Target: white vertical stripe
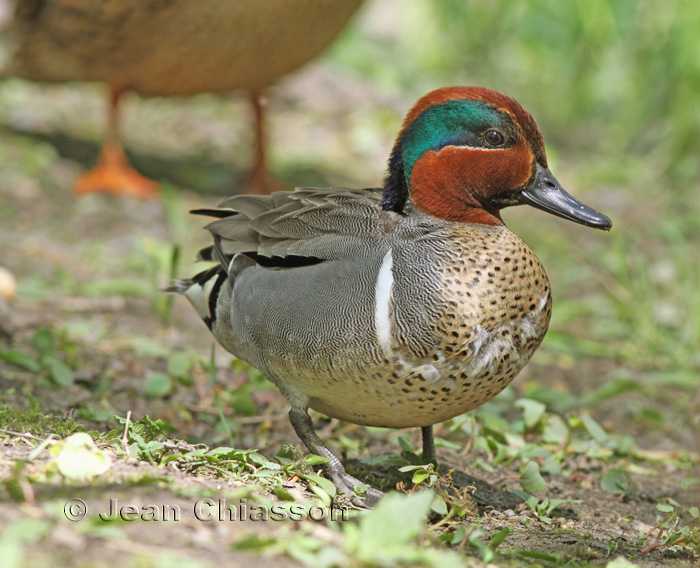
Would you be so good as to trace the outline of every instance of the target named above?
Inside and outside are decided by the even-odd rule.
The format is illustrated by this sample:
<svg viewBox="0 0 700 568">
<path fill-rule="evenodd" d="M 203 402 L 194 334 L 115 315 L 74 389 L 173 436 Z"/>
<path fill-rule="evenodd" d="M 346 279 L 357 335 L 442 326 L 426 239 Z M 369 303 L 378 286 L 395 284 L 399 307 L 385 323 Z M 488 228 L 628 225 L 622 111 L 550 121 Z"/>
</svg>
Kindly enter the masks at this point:
<svg viewBox="0 0 700 568">
<path fill-rule="evenodd" d="M 394 278 L 393 277 L 393 260 L 391 248 L 383 259 L 377 278 L 375 286 L 375 326 L 377 337 L 377 341 L 387 355 L 391 352 L 391 330 L 390 309 Z"/>
</svg>

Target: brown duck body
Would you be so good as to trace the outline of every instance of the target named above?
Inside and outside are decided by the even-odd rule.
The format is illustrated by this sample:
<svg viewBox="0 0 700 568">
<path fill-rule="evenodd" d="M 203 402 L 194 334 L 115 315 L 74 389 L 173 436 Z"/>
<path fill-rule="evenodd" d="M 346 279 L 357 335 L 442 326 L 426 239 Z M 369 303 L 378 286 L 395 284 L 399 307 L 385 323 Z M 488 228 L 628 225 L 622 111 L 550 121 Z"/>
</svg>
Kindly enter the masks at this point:
<svg viewBox="0 0 700 568">
<path fill-rule="evenodd" d="M 245 191 L 265 194 L 281 187 L 267 172 L 264 107 L 261 91 L 319 54 L 339 33 L 363 0 L 17 0 L 15 15 L 9 30 L 12 38 L 9 61 L 1 74 L 45 82 L 96 81 L 108 83 L 111 89 L 110 116 L 97 168 L 77 179 L 75 191 L 78 195 L 100 191 L 135 197 L 152 198 L 159 194 L 157 185 L 132 170 L 123 151 L 118 130 L 118 103 L 123 91 L 133 91 L 143 95 L 169 96 L 190 95 L 207 92 L 224 93 L 237 89 L 246 89 L 251 97 L 255 127 L 253 168 L 244 185 Z"/>
<path fill-rule="evenodd" d="M 318 55 L 342 29 L 362 0 L 208 0 L 203 2 L 187 0 L 20 0 L 10 32 L 15 41 L 6 73 L 35 81 L 59 82 L 74 81 L 104 81 L 146 95 L 190 95 L 205 92 L 225 92 L 241 88 L 257 90 L 269 86 L 282 76 Z"/>
<path fill-rule="evenodd" d="M 524 366 L 545 335 L 551 311 L 551 297 L 546 273 L 532 251 L 507 227 L 448 222 L 411 210 L 404 216 L 380 209 L 381 190 L 301 190 L 291 193 L 254 201 L 262 210 L 250 208 L 252 198 L 233 198 L 226 203 L 232 215 L 208 225 L 227 267 L 234 252 L 245 250 L 261 261 L 232 267 L 233 279 L 221 279 L 212 331 L 224 347 L 259 369 L 278 386 L 292 403 L 311 407 L 333 417 L 363 425 L 394 427 L 424 426 L 443 421 L 477 407 L 501 392 Z M 324 258 L 324 262 L 291 268 L 265 267 L 265 257 L 302 257 Z M 247 231 L 239 235 L 231 230 L 245 224 Z M 335 234 L 325 232 L 333 222 Z"/>
</svg>

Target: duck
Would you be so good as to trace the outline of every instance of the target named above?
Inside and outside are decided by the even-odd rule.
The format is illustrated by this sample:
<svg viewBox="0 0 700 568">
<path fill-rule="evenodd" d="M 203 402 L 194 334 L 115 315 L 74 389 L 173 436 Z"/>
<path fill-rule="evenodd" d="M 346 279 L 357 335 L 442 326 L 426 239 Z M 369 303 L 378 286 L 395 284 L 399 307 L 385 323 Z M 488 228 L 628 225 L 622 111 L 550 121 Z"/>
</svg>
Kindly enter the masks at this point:
<svg viewBox="0 0 700 568">
<path fill-rule="evenodd" d="M 267 194 L 280 185 L 268 172 L 266 157 L 265 90 L 279 79 L 315 57 L 334 40 L 361 4 L 363 0 L 235 0 L 213 0 L 205 3 L 186 0 L 22 0 L 17 2 L 8 32 L 12 40 L 9 60 L 2 74 L 40 82 L 96 81 L 108 85 L 108 120 L 97 166 L 77 179 L 74 188 L 76 195 L 102 191 L 115 195 L 148 199 L 159 196 L 159 185 L 134 171 L 125 154 L 119 132 L 120 104 L 125 93 L 134 92 L 143 96 L 189 96 L 201 93 L 225 93 L 242 89 L 248 93 L 254 118 L 253 167 L 245 185 L 246 192 Z"/>
<path fill-rule="evenodd" d="M 394 428 L 421 428 L 425 463 L 437 461 L 432 426 L 474 409 L 498 395 L 524 367 L 547 334 L 553 297 L 545 269 L 530 248 L 502 222 L 502 209 L 523 204 L 589 227 L 610 230 L 612 220 L 568 194 L 549 170 L 543 139 L 534 119 L 515 99 L 489 88 L 456 86 L 437 89 L 422 97 L 407 114 L 389 157 L 387 174 L 381 187 L 366 189 L 329 189 L 299 188 L 266 196 L 234 195 L 215 208 L 192 211 L 214 218 L 207 226 L 213 241 L 199 252 L 198 259 L 216 263 L 190 279 L 176 281 L 170 291 L 185 294 L 222 348 L 260 370 L 287 398 L 291 426 L 310 452 L 328 459 L 324 470 L 341 494 L 359 506 L 373 507 L 383 493 L 354 479 L 316 433 L 308 409 L 358 425 Z"/>
</svg>

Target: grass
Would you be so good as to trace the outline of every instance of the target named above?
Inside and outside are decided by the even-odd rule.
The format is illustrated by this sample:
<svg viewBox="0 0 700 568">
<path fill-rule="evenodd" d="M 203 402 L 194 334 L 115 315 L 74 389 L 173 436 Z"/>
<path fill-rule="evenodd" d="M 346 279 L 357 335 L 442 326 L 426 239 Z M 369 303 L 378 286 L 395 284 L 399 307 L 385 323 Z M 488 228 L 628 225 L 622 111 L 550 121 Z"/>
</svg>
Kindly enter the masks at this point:
<svg viewBox="0 0 700 568">
<path fill-rule="evenodd" d="M 19 462 L 14 475 L 4 481 L 6 491 L 18 502 L 34 499 L 33 494 L 44 486 L 80 487 L 83 495 L 91 485 L 100 486 L 99 477 L 112 460 L 145 461 L 155 467 L 154 473 L 121 477 L 126 487 L 165 486 L 176 493 L 205 499 L 214 493 L 207 487 L 197 490 L 183 488 L 166 472 L 176 470 L 201 479 L 214 477 L 241 485 L 228 501 L 246 503 L 246 515 L 271 510 L 278 515 L 299 515 L 299 521 L 319 506 L 284 489 L 290 476 L 301 478 L 321 505 L 329 506 L 334 489 L 328 481 L 309 472 L 322 461 L 314 455 L 292 460 L 283 452 L 272 461 L 256 451 L 174 443 L 164 422 L 146 417 L 138 421 L 119 419 L 121 427 L 106 434 L 91 433 L 98 445 L 85 433 L 74 434 L 59 423 L 41 431 L 35 424 L 25 430 L 25 439 L 36 448 L 26 461 Z M 437 494 L 427 486 L 420 492 L 390 495 L 372 512 L 352 512 L 344 522 L 324 521 L 318 529 L 302 523 L 298 530 L 284 530 L 273 534 L 248 531 L 236 541 L 235 550 L 287 556 L 308 566 L 380 566 L 384 565 L 459 566 L 468 558 L 505 566 L 536 560 L 547 566 L 569 565 L 570 559 L 559 553 L 501 547 L 518 527 L 506 527 L 496 531 L 480 526 L 484 522 L 469 514 L 470 523 L 459 522 L 468 512 L 457 508 L 456 514 L 435 516 Z M 697 507 L 686 508 L 671 500 L 658 504 L 659 520 L 648 534 L 640 536 L 637 546 L 649 552 L 664 546 L 700 550 L 700 532 Z M 585 450 L 588 456 L 605 456 L 612 461 L 614 452 L 643 460 L 644 456 L 632 448 L 620 449 L 594 420 L 570 420 L 584 434 L 580 444 L 574 440 L 559 449 L 559 457 Z M 0 538 L 0 550 L 11 550 L 13 555 L 22 555 L 23 548 L 44 537 L 61 520 L 58 514 L 48 520 L 18 521 L 6 527 Z M 525 492 L 532 517 L 524 513 L 521 519 L 551 524 L 555 508 L 573 501 L 560 499 L 539 499 Z M 540 405 L 520 404 L 524 411 L 519 423 L 533 432 L 552 428 L 551 417 Z M 516 458 L 548 445 L 534 438 L 523 450 L 516 434 L 492 431 L 501 440 L 485 437 L 492 448 L 499 443 L 521 448 L 509 458 Z M 520 480 L 524 488 L 545 494 L 547 484 L 533 461 L 528 461 Z M 2 411 L 16 426 L 37 420 L 35 415 L 6 408 Z M 617 481 L 603 481 L 611 492 L 627 491 L 625 473 L 618 470 Z M 124 537 L 118 524 L 102 538 Z M 50 458 L 34 462 L 46 446 L 50 447 Z M 607 550 L 611 558 L 621 551 L 619 542 Z M 44 435 L 52 430 L 50 438 L 26 437 L 30 432 Z M 12 536 L 21 528 L 26 532 L 21 541 Z M 619 559 L 606 562 L 608 568 L 621 565 Z M 63 441 L 56 440 L 52 431 L 68 437 Z M 590 566 L 588 562 L 579 559 L 577 566 Z M 562 431 L 550 441 L 560 442 Z M 418 468 L 410 468 L 414 475 L 422 473 Z M 419 484 L 431 477 L 420 475 Z M 86 530 L 98 530 L 93 522 Z"/>
</svg>

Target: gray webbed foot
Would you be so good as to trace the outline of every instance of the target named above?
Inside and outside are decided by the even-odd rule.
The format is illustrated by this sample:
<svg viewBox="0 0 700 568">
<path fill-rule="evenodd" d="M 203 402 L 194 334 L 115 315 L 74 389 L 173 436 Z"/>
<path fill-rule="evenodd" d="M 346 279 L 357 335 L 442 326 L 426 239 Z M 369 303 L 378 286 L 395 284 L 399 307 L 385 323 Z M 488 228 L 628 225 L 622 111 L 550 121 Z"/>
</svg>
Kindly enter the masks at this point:
<svg viewBox="0 0 700 568">
<path fill-rule="evenodd" d="M 381 491 L 360 481 L 346 472 L 343 467 L 342 471 L 331 471 L 328 467 L 327 472 L 337 489 L 339 493 L 345 494 L 343 500 L 347 499 L 354 506 L 359 508 L 368 509 L 374 507 L 385 494 Z M 355 490 L 356 487 L 360 487 L 360 491 Z"/>
<path fill-rule="evenodd" d="M 312 453 L 328 458 L 330 461 L 324 465 L 324 469 L 333 482 L 339 493 L 343 493 L 352 505 L 362 508 L 371 508 L 379 502 L 384 493 L 360 481 L 347 473 L 343 465 L 338 459 L 323 443 L 313 429 L 312 420 L 305 410 L 292 408 L 289 413 L 290 421 L 300 439 Z M 356 493 L 355 486 L 362 486 L 362 491 Z"/>
</svg>

